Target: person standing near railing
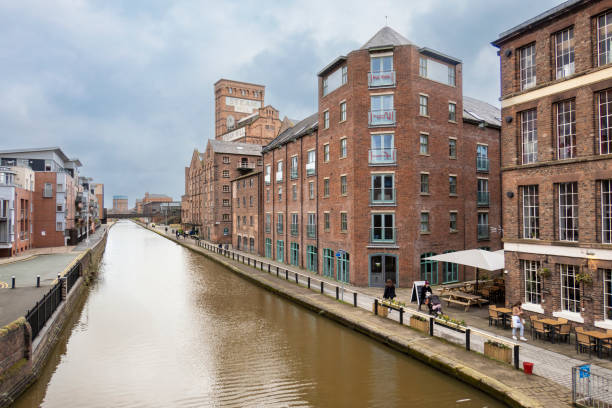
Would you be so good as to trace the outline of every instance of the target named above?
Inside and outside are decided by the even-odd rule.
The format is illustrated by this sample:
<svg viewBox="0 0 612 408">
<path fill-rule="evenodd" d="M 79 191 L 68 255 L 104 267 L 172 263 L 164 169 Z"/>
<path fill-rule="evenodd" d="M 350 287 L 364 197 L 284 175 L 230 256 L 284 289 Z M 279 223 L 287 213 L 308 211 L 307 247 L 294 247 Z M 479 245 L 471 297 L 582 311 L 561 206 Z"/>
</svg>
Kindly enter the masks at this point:
<svg viewBox="0 0 612 408">
<path fill-rule="evenodd" d="M 522 303 L 519 301 L 513 305 L 512 310 L 512 338 L 517 341 L 516 332 L 517 328 L 521 329 L 520 330 L 520 340 L 527 341 L 527 340 L 524 336 L 524 321 L 522 318 L 523 311 L 522 310 Z"/>
<path fill-rule="evenodd" d="M 383 299 L 387 299 L 392 300 L 396 297 L 395 287 L 392 280 L 391 279 L 387 279 L 383 296 Z"/>
</svg>

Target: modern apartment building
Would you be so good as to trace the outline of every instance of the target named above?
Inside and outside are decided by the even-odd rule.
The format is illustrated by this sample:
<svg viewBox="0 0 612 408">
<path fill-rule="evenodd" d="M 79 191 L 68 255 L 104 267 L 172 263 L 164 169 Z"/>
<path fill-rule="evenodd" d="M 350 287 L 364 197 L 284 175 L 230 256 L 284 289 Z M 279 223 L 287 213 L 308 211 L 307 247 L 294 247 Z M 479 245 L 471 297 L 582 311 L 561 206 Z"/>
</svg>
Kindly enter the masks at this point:
<svg viewBox="0 0 612 408">
<path fill-rule="evenodd" d="M 128 211 L 128 196 L 124 195 L 114 195 L 113 198 L 113 212 L 120 213 L 127 213 Z"/>
<path fill-rule="evenodd" d="M 503 33 L 493 43 L 499 50 L 501 68 L 503 221 L 506 270 L 506 303 L 522 301 L 525 310 L 541 315 L 563 317 L 575 323 L 612 329 L 612 39 L 612 1 L 598 1 L 570 0 Z"/>
<path fill-rule="evenodd" d="M 262 215 L 260 211 L 262 208 L 262 192 L 261 188 L 262 182 L 262 170 L 255 170 L 257 171 L 247 173 L 238 177 L 232 181 L 232 243 L 233 247 L 245 251 L 256 253 L 261 253 L 260 245 L 263 243 L 263 232 Z"/>
<path fill-rule="evenodd" d="M 31 169 L 23 167 L 0 167 L 0 257 L 12 256 L 20 253 L 32 247 L 33 211 L 34 173 Z"/>
<path fill-rule="evenodd" d="M 264 255 L 291 264 L 343 281 L 364 286 L 382 286 L 387 278 L 407 287 L 415 280 L 426 279 L 434 284 L 454 282 L 473 277 L 474 271 L 455 265 L 424 260 L 434 254 L 472 248 L 500 249 L 499 109 L 462 94 L 461 61 L 431 49 L 414 45 L 389 27 L 384 27 L 362 47 L 336 59 L 319 72 L 319 111 L 285 131 L 263 149 L 264 171 Z"/>
</svg>

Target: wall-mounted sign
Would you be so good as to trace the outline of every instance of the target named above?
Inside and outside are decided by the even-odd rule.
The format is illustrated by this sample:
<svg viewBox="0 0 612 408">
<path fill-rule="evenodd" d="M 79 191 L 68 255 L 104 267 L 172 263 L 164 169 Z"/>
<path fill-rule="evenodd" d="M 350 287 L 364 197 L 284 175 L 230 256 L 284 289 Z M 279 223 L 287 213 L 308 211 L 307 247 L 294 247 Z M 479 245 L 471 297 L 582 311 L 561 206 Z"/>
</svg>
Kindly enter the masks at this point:
<svg viewBox="0 0 612 408">
<path fill-rule="evenodd" d="M 245 99 L 226 96 L 226 105 L 234 107 L 234 111 L 244 113 L 253 113 L 255 109 L 260 108 L 262 103 L 261 101 Z"/>
<path fill-rule="evenodd" d="M 242 127 L 240 128 L 225 134 L 222 136 L 222 140 L 227 141 L 233 141 L 237 139 L 239 139 L 245 136 L 246 132 L 246 127 Z"/>
</svg>

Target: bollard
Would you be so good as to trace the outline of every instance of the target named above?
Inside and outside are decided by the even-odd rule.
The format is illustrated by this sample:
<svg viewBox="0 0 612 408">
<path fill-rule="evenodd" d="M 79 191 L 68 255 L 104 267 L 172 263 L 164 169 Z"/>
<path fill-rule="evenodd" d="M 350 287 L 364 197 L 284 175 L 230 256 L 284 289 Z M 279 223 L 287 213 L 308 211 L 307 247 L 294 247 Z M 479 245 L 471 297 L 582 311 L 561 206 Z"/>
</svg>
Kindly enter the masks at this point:
<svg viewBox="0 0 612 408">
<path fill-rule="evenodd" d="M 248 266 L 250 266 L 250 260 L 252 259 L 248 258 L 247 257 Z"/>
<path fill-rule="evenodd" d="M 286 280 L 288 280 L 289 272 L 287 269 L 285 270 Z"/>
<path fill-rule="evenodd" d="M 277 265 L 276 270 L 276 276 L 279 277 L 279 268 Z"/>
<path fill-rule="evenodd" d="M 37 280 L 36 287 L 40 287 L 40 275 L 37 275 Z"/>
<path fill-rule="evenodd" d="M 340 287 L 336 286 L 336 300 L 339 300 L 339 288 Z"/>
<path fill-rule="evenodd" d="M 235 260 L 235 254 L 236 253 L 232 252 L 232 260 Z"/>
<path fill-rule="evenodd" d="M 430 317 L 429 322 L 429 332 L 430 336 L 434 336 L 434 321 L 433 317 Z"/>
<path fill-rule="evenodd" d="M 311 287 L 311 279 L 312 278 L 308 277 L 307 284 L 308 289 L 312 288 Z"/>
<path fill-rule="evenodd" d="M 14 289 L 15 287 L 15 276 L 12 276 L 12 284 L 11 288 Z"/>
<path fill-rule="evenodd" d="M 374 302 L 374 311 L 375 315 L 378 315 L 378 299 L 375 299 Z"/>
<path fill-rule="evenodd" d="M 403 307 L 400 307 L 399 314 L 400 314 L 399 319 L 400 326 L 401 325 L 403 325 L 403 317 L 404 311 Z"/>
<path fill-rule="evenodd" d="M 300 285 L 299 284 L 299 279 L 298 281 L 299 277 L 299 276 L 296 272 L 295 274 L 295 280 L 296 284 Z"/>
<path fill-rule="evenodd" d="M 466 333 L 465 331 L 466 339 L 465 338 L 466 345 L 466 350 L 469 351 L 470 351 L 470 329 L 468 328 L 466 328 Z"/>
<path fill-rule="evenodd" d="M 355 292 L 354 291 L 353 296 L 354 307 L 357 307 L 357 292 Z"/>
<path fill-rule="evenodd" d="M 321 281 L 320 287 L 321 294 L 324 294 L 324 283 L 325 282 Z"/>
<path fill-rule="evenodd" d="M 272 265 L 268 264 L 268 273 L 272 272 L 271 271 L 271 266 Z"/>
<path fill-rule="evenodd" d="M 517 370 L 520 369 L 519 366 L 519 345 L 515 345 L 514 348 L 514 365 Z"/>
</svg>

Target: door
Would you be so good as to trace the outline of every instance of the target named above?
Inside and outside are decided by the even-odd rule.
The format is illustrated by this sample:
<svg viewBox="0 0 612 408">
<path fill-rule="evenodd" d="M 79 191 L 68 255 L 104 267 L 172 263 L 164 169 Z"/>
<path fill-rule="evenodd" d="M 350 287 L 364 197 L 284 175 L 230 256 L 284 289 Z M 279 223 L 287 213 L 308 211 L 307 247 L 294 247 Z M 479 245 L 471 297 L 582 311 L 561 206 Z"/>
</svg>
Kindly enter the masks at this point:
<svg viewBox="0 0 612 408">
<path fill-rule="evenodd" d="M 370 277 L 369 281 L 371 287 L 384 287 L 387 279 L 391 279 L 396 286 L 397 284 L 397 257 L 394 255 L 378 254 L 370 255 Z"/>
</svg>

